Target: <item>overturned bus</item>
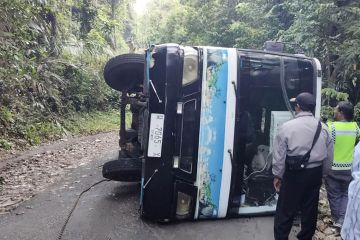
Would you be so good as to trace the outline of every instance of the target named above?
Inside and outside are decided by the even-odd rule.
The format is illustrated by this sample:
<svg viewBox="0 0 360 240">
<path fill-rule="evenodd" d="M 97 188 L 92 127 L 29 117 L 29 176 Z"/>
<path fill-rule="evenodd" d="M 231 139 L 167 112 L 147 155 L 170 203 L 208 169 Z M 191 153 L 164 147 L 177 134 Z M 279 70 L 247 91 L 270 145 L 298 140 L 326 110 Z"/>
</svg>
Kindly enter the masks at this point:
<svg viewBox="0 0 360 240">
<path fill-rule="evenodd" d="M 109 86 L 121 92 L 121 108 L 120 145 L 119 158 L 103 165 L 103 176 L 112 180 L 141 182 L 140 202 L 141 216 L 155 221 L 166 222 L 186 219 L 190 220 L 222 218 L 245 215 L 260 215 L 274 213 L 277 201 L 277 195 L 273 186 L 272 163 L 272 147 L 279 125 L 293 117 L 293 112 L 288 99 L 304 91 L 315 94 L 317 103 L 315 114 L 319 118 L 320 112 L 321 69 L 319 60 L 301 55 L 286 54 L 277 52 L 213 47 L 191 47 L 174 44 L 154 45 L 143 54 L 124 54 L 109 60 L 104 69 L 104 77 Z M 132 112 L 132 122 L 127 124 L 131 128 L 125 129 L 126 106 Z"/>
</svg>

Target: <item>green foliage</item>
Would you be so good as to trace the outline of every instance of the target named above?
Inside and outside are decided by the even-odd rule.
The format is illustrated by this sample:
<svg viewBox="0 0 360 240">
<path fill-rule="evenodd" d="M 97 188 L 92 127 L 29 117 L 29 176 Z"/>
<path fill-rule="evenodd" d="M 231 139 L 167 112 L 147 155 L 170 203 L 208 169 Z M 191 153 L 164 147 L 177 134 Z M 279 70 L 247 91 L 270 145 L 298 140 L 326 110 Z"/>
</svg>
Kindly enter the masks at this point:
<svg viewBox="0 0 360 240">
<path fill-rule="evenodd" d="M 334 112 L 334 107 L 328 106 L 322 106 L 321 109 L 321 118 L 323 122 L 325 122 L 333 120 Z"/>
<path fill-rule="evenodd" d="M 322 95 L 321 117 L 325 123 L 328 120 L 332 120 L 333 118 L 334 113 L 334 109 L 339 101 L 348 101 L 349 95 L 348 93 L 340 92 L 337 91 L 331 88 L 324 88 L 321 93 Z"/>
<path fill-rule="evenodd" d="M 215 0 L 204 1 L 200 0 L 189 1 L 171 0 L 151 1 L 148 13 L 141 17 L 141 24 L 137 35 L 146 40 L 141 42 L 151 43 L 174 42 L 195 45 L 217 45 L 230 47 L 251 48 L 261 48 L 265 40 L 278 40 L 290 43 L 288 50 L 293 51 L 299 49 L 303 49 L 307 55 L 319 58 L 323 65 L 325 86 L 350 93 L 349 99 L 354 102 L 358 102 L 360 95 L 360 88 L 358 82 L 360 78 L 360 2 L 355 0 L 348 0 L 340 5 L 340 1 L 316 0 L 293 1 L 287 0 L 270 1 L 266 0 L 229 0 L 225 1 Z"/>
<path fill-rule="evenodd" d="M 0 148 L 2 148 L 6 150 L 8 150 L 12 148 L 13 144 L 10 142 L 4 139 L 0 139 Z"/>
<path fill-rule="evenodd" d="M 157 43 L 157 44 L 167 42 L 180 42 L 188 34 L 185 32 L 186 26 L 185 19 L 181 16 L 187 16 L 186 10 L 184 6 L 180 4 L 178 0 L 160 0 L 158 1 L 153 1 L 148 3 L 148 10 L 144 16 L 137 16 L 135 23 L 135 29 L 134 33 L 136 41 L 138 47 L 146 47 L 150 44 Z"/>
<path fill-rule="evenodd" d="M 63 128 L 59 123 L 55 122 L 39 122 L 37 123 L 31 124 L 26 126 L 24 134 L 24 138 L 29 144 L 33 145 L 37 145 L 46 140 L 54 140 L 60 138 L 65 132 Z"/>
<path fill-rule="evenodd" d="M 118 108 L 119 95 L 106 86 L 102 78 L 102 67 L 111 56 L 126 52 L 135 44 L 135 48 L 145 48 L 150 43 L 159 43 L 172 42 L 190 45 L 213 45 L 218 46 L 260 49 L 266 40 L 277 40 L 291 43 L 294 47 L 287 50 L 294 51 L 300 47 L 309 56 L 318 58 L 322 64 L 323 76 L 323 116 L 332 116 L 331 108 L 338 100 L 348 99 L 355 104 L 360 101 L 360 2 L 356 0 L 339 1 L 315 0 L 292 1 L 288 0 L 167 0 L 149 1 L 146 13 L 141 16 L 135 16 L 132 9 L 133 1 L 127 0 L 2 0 L 0 7 L 0 138 L 12 143 L 15 138 L 24 138 L 33 145 L 47 138 L 55 138 L 64 132 L 64 121 L 76 113 L 99 111 L 106 111 L 112 108 Z"/>
<path fill-rule="evenodd" d="M 54 140 L 58 139 L 66 135 L 80 135 L 91 134 L 118 129 L 120 124 L 120 120 L 119 111 L 113 109 L 106 111 L 99 111 L 79 113 L 74 113 L 67 117 L 67 118 L 60 121 L 50 121 L 46 119 L 34 121 L 35 122 L 22 122 L 22 125 L 18 124 L 16 131 L 23 137 L 20 138 L 25 140 L 27 144 L 33 145 L 37 145 L 45 141 Z M 15 138 L 13 143 L 5 139 L 0 139 L 0 148 L 6 149 L 11 149 L 15 145 L 25 144 Z M 127 123 L 130 123 L 131 114 L 128 111 L 126 118 Z"/>
<path fill-rule="evenodd" d="M 112 108 L 118 108 L 119 94 L 108 87 L 102 79 L 103 66 L 109 58 L 127 51 L 123 30 L 127 24 L 126 20 L 131 12 L 131 5 L 129 0 L 103 0 L 99 1 L 85 0 L 78 1 L 70 0 L 2 0 L 0 5 L 0 135 L 6 142 L 21 138 L 32 144 L 37 144 L 46 139 L 57 138 L 64 133 L 63 120 L 77 112 L 107 111 Z M 4 141 L 0 146 L 7 147 Z"/>
<path fill-rule="evenodd" d="M 335 91 L 337 90 L 330 88 L 325 88 L 321 90 L 322 95 L 323 103 L 322 105 L 326 104 L 329 106 L 331 101 L 333 100 L 340 101 L 347 101 L 349 97 L 349 94 L 347 93 Z"/>
<path fill-rule="evenodd" d="M 120 123 L 120 116 L 119 111 L 113 110 L 105 112 L 95 112 L 79 114 L 72 116 L 64 122 L 64 126 L 66 130 L 76 135 L 83 134 L 91 134 L 106 131 L 112 130 L 119 129 Z M 127 122 L 130 122 L 129 119 L 127 119 Z"/>
<path fill-rule="evenodd" d="M 354 108 L 354 120 L 358 123 L 360 123 L 360 103 L 357 103 Z"/>
<path fill-rule="evenodd" d="M 339 4 L 340 1 L 314 0 L 300 1 L 302 2 L 287 1 L 286 6 L 289 12 L 295 16 L 293 24 L 285 31 L 281 32 L 282 39 L 295 42 L 301 45 L 310 56 L 316 56 L 323 63 L 324 81 L 325 85 L 340 91 L 349 93 L 349 100 L 355 103 L 359 100 L 360 89 L 357 82 L 358 82 L 360 72 L 358 67 L 360 59 L 359 43 L 360 31 L 359 25 L 360 13 L 360 5 L 359 1 L 351 0 L 347 1 L 343 4 Z"/>
<path fill-rule="evenodd" d="M 139 24 L 137 34 L 138 39 L 142 39 L 141 43 L 151 43 L 174 42 L 192 45 L 210 45 L 230 47 L 253 48 L 260 48 L 263 44 L 265 40 L 274 39 L 280 30 L 284 30 L 288 28 L 292 21 L 293 16 L 287 12 L 282 1 L 248 0 L 228 0 L 226 1 L 214 0 L 205 1 L 201 0 L 188 1 L 170 0 L 163 0 L 159 1 L 154 1 L 149 4 L 148 12 L 140 19 L 141 24 Z"/>
<path fill-rule="evenodd" d="M 324 89 L 322 94 L 324 107 L 323 112 L 327 117 L 332 116 L 332 107 L 338 101 L 347 99 L 355 104 L 359 102 L 360 98 L 360 2 L 355 0 L 340 1 L 316 0 L 293 1 L 287 0 L 270 1 L 266 0 L 210 0 L 206 1 L 200 0 L 163 0 L 150 2 L 147 14 L 141 17 L 141 24 L 137 28 L 137 36 L 142 37 L 140 43 L 154 43 L 173 42 L 194 45 L 213 45 L 218 46 L 260 49 L 266 40 L 275 40 L 289 43 L 286 50 L 292 52 L 302 50 L 309 56 L 318 58 L 322 64 Z"/>
<path fill-rule="evenodd" d="M 6 107 L 1 107 L 0 110 L 0 120 L 4 126 L 5 125 L 8 123 L 14 122 L 13 121 L 13 113 Z"/>
</svg>

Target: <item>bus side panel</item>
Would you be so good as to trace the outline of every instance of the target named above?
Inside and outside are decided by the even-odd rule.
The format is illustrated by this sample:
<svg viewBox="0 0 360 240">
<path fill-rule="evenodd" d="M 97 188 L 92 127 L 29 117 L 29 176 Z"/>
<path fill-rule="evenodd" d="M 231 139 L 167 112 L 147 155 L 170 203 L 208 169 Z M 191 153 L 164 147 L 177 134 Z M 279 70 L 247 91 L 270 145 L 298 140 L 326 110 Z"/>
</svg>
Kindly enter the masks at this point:
<svg viewBox="0 0 360 240">
<path fill-rule="evenodd" d="M 222 170 L 221 191 L 219 205 L 219 210 L 218 217 L 222 218 L 226 217 L 227 213 L 230 193 L 232 170 L 232 159 L 233 154 L 235 126 L 236 108 L 236 96 L 237 68 L 237 53 L 236 49 L 228 49 L 228 70 L 227 91 L 226 110 L 225 137 L 224 142 L 223 165 Z"/>
<path fill-rule="evenodd" d="M 219 214 L 219 209 L 226 209 L 229 201 L 222 199 L 222 204 L 226 204 L 226 207 L 220 206 L 220 197 L 223 189 L 221 189 L 222 181 L 222 172 L 223 164 L 226 115 L 226 106 L 228 87 L 228 50 L 217 48 L 204 48 L 203 74 L 200 128 L 199 147 L 197 173 L 198 198 L 196 203 L 195 218 L 213 218 L 224 217 L 223 213 Z M 226 189 L 228 198 L 228 191 Z M 231 174 L 227 176 L 231 177 Z"/>
</svg>

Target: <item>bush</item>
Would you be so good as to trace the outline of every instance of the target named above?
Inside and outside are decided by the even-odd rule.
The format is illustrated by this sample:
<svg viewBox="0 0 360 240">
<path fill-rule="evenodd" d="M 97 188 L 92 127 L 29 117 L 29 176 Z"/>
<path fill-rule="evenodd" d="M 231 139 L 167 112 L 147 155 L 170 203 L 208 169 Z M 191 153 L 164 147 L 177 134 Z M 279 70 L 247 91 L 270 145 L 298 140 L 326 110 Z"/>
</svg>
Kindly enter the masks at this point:
<svg viewBox="0 0 360 240">
<path fill-rule="evenodd" d="M 127 1 L 122 1 L 114 6 L 109 1 L 72 1 L 68 0 L 44 1 L 2 0 L 0 4 L 0 17 L 2 26 L 0 30 L 0 135 L 2 140 L 0 148 L 8 148 L 10 142 L 16 145 L 24 139 L 27 143 L 35 145 L 45 140 L 50 140 L 58 138 L 66 132 L 64 126 L 67 120 L 84 112 L 90 113 L 100 111 L 107 111 L 114 108 L 118 110 L 119 94 L 106 85 L 102 77 L 102 70 L 107 60 L 121 52 L 127 51 L 126 47 L 116 44 L 117 40 L 122 41 L 122 21 L 129 12 L 130 6 Z M 108 42 L 109 36 L 115 41 Z"/>
<path fill-rule="evenodd" d="M 12 148 L 13 144 L 10 142 L 4 139 L 0 139 L 0 148 L 2 148 L 6 150 L 8 150 Z"/>
</svg>

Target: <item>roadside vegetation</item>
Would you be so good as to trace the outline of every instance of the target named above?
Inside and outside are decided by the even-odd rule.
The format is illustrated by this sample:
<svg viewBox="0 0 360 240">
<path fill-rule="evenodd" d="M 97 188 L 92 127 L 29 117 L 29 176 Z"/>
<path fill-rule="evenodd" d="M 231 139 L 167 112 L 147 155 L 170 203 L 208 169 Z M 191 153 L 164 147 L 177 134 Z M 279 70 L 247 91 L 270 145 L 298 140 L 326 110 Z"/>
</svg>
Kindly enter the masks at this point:
<svg viewBox="0 0 360 240">
<path fill-rule="evenodd" d="M 131 30 L 132 6 L 129 0 L 98 1 L 86 0 L 77 1 L 73 0 L 2 0 L 0 6 L 0 149 L 9 149 L 15 147 L 29 145 L 35 145 L 47 140 L 53 140 L 61 137 L 65 134 L 85 134 L 119 128 L 119 119 L 117 111 L 119 102 L 119 93 L 108 87 L 103 80 L 102 76 L 103 66 L 110 57 L 130 51 L 125 40 L 131 38 Z"/>
<path fill-rule="evenodd" d="M 356 0 L 305 0 L 301 1 L 285 0 L 210 0 L 206 1 L 200 0 L 159 0 L 149 2 L 148 11 L 136 22 L 135 31 L 137 41 L 143 45 L 147 42 L 161 43 L 166 42 L 173 42 L 191 45 L 207 45 L 231 47 L 261 49 L 266 40 L 282 41 L 289 43 L 284 51 L 292 53 L 304 53 L 308 56 L 318 58 L 322 65 L 323 87 L 323 107 L 322 111 L 323 119 L 329 119 L 333 113 L 333 108 L 338 100 L 350 100 L 356 107 L 356 121 L 360 122 L 360 109 L 358 104 L 360 97 L 360 2 Z"/>
<path fill-rule="evenodd" d="M 12 148 L 14 143 L 18 146 L 25 146 L 28 144 L 37 145 L 45 141 L 58 139 L 67 135 L 83 135 L 109 131 L 118 129 L 119 127 L 120 118 L 119 111 L 113 110 L 108 111 L 95 111 L 87 113 L 79 113 L 68 117 L 60 122 L 56 121 L 51 121 L 28 124 L 24 125 L 24 139 L 14 139 L 12 140 L 0 139 L 0 147 L 7 150 Z"/>
<path fill-rule="evenodd" d="M 134 0 L 1 0 L 0 8 L 0 149 L 39 143 L 46 140 L 52 140 L 60 137 L 65 133 L 83 134 L 93 132 L 97 121 L 102 122 L 103 130 L 112 128 L 111 122 L 118 108 L 119 94 L 108 87 L 103 80 L 102 75 L 103 67 L 108 59 L 119 54 L 135 51 L 140 52 L 150 44 L 173 42 L 188 45 L 206 45 L 261 49 L 266 40 L 289 42 L 285 51 L 292 53 L 304 52 L 307 56 L 316 57 L 322 62 L 323 90 L 322 114 L 324 119 L 330 118 L 335 104 L 339 100 L 350 100 L 356 107 L 356 121 L 360 121 L 360 23 L 360 2 L 356 0 L 306 0 L 302 1 L 280 0 L 164 0 L 149 0 L 145 11 L 141 16 L 134 13 Z M 110 123 L 101 120 L 106 116 L 110 119 Z"/>
</svg>

